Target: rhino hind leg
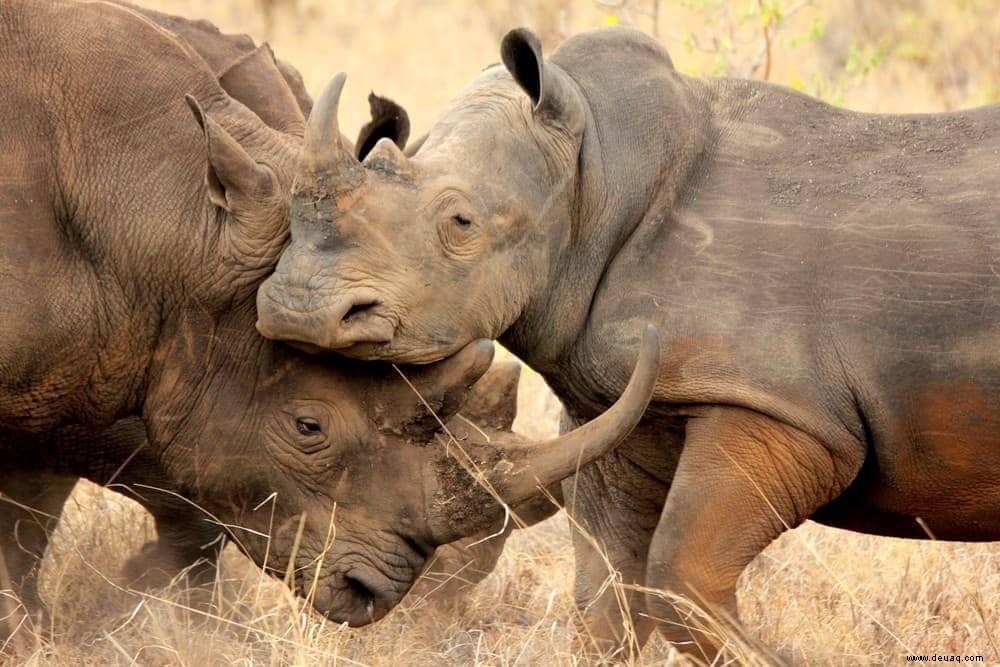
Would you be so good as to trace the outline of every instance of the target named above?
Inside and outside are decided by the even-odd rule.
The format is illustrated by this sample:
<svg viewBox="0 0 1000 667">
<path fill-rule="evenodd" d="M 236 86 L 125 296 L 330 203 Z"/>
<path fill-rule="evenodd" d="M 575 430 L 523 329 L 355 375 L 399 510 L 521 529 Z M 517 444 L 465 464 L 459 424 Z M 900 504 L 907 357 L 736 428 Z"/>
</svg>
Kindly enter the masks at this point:
<svg viewBox="0 0 1000 667">
<path fill-rule="evenodd" d="M 0 639 L 6 639 L 15 633 L 27 636 L 28 632 L 20 632 L 21 626 L 28 622 L 34 623 L 37 629 L 44 628 L 45 608 L 38 591 L 38 572 L 51 535 L 57 524 L 65 502 L 77 481 L 76 477 L 36 471 L 10 471 L 0 481 L 0 619 L 4 620 L 0 628 Z M 0 640 L 0 647 L 7 642 Z"/>
<path fill-rule="evenodd" d="M 745 637 L 738 623 L 735 592 L 738 578 L 748 563 L 785 530 L 798 525 L 842 492 L 860 468 L 863 454 L 834 456 L 831 449 L 806 433 L 757 413 L 737 408 L 710 408 L 688 422 L 686 438 L 674 480 L 650 549 L 647 584 L 663 593 L 646 597 L 648 613 L 674 647 L 712 663 L 726 635 L 737 635 L 757 651 L 768 652 Z M 679 593 L 710 615 L 708 623 L 692 611 L 687 602 L 676 597 Z"/>
</svg>

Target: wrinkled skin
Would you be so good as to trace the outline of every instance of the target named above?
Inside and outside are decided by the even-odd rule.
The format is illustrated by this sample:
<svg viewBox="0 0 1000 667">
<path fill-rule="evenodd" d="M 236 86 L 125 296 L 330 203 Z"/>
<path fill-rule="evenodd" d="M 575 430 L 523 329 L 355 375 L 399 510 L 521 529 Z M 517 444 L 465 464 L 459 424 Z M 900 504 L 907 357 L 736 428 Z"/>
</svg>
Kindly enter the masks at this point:
<svg viewBox="0 0 1000 667">
<path fill-rule="evenodd" d="M 995 269 L 1000 240 L 1000 106 L 943 114 L 898 116 L 851 113 L 767 82 L 683 77 L 658 44 L 634 31 L 613 28 L 573 37 L 544 62 L 535 36 L 515 30 L 503 41 L 503 65 L 485 69 L 451 104 L 412 159 L 382 140 L 359 166 L 341 157 L 338 173 L 354 172 L 355 188 L 335 192 L 325 209 L 297 195 L 292 202 L 292 243 L 259 295 L 259 331 L 366 360 L 427 361 L 443 358 L 477 337 L 496 337 L 542 373 L 576 417 L 592 416 L 620 391 L 639 322 L 654 322 L 663 333 L 664 360 L 651 409 L 628 442 L 566 484 L 568 506 L 604 546 L 626 581 L 674 591 L 734 615 L 736 580 L 746 565 L 783 530 L 808 519 L 881 536 L 927 537 L 918 517 L 939 540 L 1000 539 L 1000 276 Z M 578 600 L 594 636 L 621 642 L 621 623 L 614 595 L 595 600 L 606 575 L 604 563 L 582 538 L 578 543 Z M 656 619 L 667 636 L 687 650 L 712 656 L 711 640 L 679 625 L 670 605 L 651 599 L 647 617 L 631 605 L 641 644 Z M 316 168 L 299 171 L 298 183 L 311 183 Z"/>
<path fill-rule="evenodd" d="M 270 127 L 287 133 L 301 135 L 303 118 L 309 114 L 313 104 L 299 72 L 289 64 L 275 58 L 266 44 L 258 47 L 248 35 L 224 34 L 209 21 L 189 19 L 156 11 L 121 0 L 105 0 L 137 13 L 155 23 L 181 39 L 195 51 L 219 80 L 221 86 L 229 95 L 249 108 Z M 275 75 L 280 76 L 283 84 L 274 80 Z M 301 114 L 293 112 L 296 105 Z"/>
<path fill-rule="evenodd" d="M 456 458 L 457 444 L 437 441 L 438 420 L 453 416 L 492 361 L 492 343 L 477 340 L 445 362 L 413 369 L 320 359 L 263 339 L 254 332 L 254 298 L 261 280 L 271 272 L 287 237 L 287 195 L 300 140 L 271 127 L 222 88 L 216 75 L 186 42 L 128 8 L 106 3 L 9 1 L 0 6 L 0 285 L 0 491 L 5 499 L 0 517 L 0 580 L 30 603 L 36 553 L 22 548 L 25 527 L 40 544 L 77 476 L 95 476 L 103 448 L 134 443 L 134 420 L 141 420 L 147 443 L 127 464 L 125 481 L 156 480 L 148 496 L 165 491 L 225 530 L 244 552 L 279 576 L 285 575 L 329 618 L 357 625 L 382 617 L 405 594 L 435 547 L 492 527 L 503 513 L 498 500 L 515 507 L 618 443 L 638 421 L 652 392 L 659 352 L 654 331 L 646 332 L 633 383 L 616 407 L 576 432 L 537 447 L 503 442 L 462 444 L 467 457 Z M 169 535 L 160 552 L 186 538 Z M 275 70 L 270 86 L 284 80 Z M 180 522 L 200 521 L 189 512 Z"/>
</svg>

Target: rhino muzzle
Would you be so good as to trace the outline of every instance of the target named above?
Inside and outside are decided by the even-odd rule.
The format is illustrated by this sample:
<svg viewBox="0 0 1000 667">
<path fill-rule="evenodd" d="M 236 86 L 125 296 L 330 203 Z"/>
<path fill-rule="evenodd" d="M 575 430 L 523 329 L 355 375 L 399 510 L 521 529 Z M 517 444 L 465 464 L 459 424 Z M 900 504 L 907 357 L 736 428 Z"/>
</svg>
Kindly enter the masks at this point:
<svg viewBox="0 0 1000 667">
<path fill-rule="evenodd" d="M 374 344 L 387 343 L 392 340 L 396 327 L 395 323 L 371 292 L 363 290 L 340 293 L 316 307 L 311 308 L 307 302 L 297 303 L 293 296 L 294 291 L 279 284 L 272 278 L 259 288 L 257 300 L 257 329 L 266 338 L 304 344 L 317 349 L 343 349 L 362 344 Z M 309 289 L 302 289 L 303 294 L 308 294 Z"/>
<path fill-rule="evenodd" d="M 412 583 L 402 586 L 400 582 L 394 581 L 370 567 L 356 567 L 344 573 L 335 575 L 334 580 L 327 585 L 317 587 L 313 599 L 314 608 L 335 623 L 346 623 L 351 627 L 358 627 L 378 621 L 386 615 L 402 600 Z"/>
</svg>

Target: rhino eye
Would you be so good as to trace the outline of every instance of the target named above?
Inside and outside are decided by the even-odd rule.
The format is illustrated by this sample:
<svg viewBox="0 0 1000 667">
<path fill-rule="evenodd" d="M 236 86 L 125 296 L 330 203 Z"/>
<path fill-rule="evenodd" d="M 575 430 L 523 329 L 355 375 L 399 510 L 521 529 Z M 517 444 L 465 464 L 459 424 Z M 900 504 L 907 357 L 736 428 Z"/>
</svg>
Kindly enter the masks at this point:
<svg viewBox="0 0 1000 667">
<path fill-rule="evenodd" d="M 310 418 L 298 418 L 296 421 L 296 428 L 299 433 L 304 436 L 312 436 L 322 434 L 322 428 L 320 424 L 317 420 Z"/>
<path fill-rule="evenodd" d="M 469 219 L 461 215 L 452 215 L 452 221 L 459 227 L 464 229 L 469 227 L 473 224 Z"/>
</svg>

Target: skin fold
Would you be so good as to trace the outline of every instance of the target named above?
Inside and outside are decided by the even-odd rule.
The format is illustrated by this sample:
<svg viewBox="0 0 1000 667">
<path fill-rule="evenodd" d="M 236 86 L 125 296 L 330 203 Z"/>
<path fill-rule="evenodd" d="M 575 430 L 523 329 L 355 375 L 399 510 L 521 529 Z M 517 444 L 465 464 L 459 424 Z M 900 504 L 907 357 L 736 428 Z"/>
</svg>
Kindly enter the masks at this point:
<svg viewBox="0 0 1000 667">
<path fill-rule="evenodd" d="M 524 29 L 510 32 L 500 48 L 503 64 L 487 68 L 458 94 L 412 157 L 382 139 L 361 163 L 342 151 L 300 166 L 292 200 L 291 243 L 258 295 L 258 329 L 267 336 L 362 359 L 427 362 L 446 357 L 477 337 L 496 337 L 543 375 L 577 420 L 597 413 L 621 391 L 642 325 L 651 322 L 661 331 L 662 363 L 651 408 L 627 442 L 564 485 L 566 501 L 627 582 L 682 593 L 725 616 L 735 616 L 735 582 L 746 565 L 782 531 L 807 519 L 872 534 L 919 538 L 986 540 L 1000 539 L 1000 359 L 998 329 L 1000 225 L 1000 106 L 940 114 L 882 115 L 849 112 L 768 82 L 684 77 L 657 42 L 631 29 L 605 29 L 574 36 L 543 60 L 537 37 Z M 577 594 L 581 613 L 602 651 L 625 642 L 620 607 L 611 593 L 595 600 L 608 573 L 603 561 L 582 538 L 577 541 Z M 652 598 L 629 605 L 640 645 L 654 626 L 681 648 L 709 658 L 716 650 L 710 638 L 684 626 L 669 603 Z M 316 105 L 305 138 L 322 136 L 329 111 Z M 325 189 L 321 174 L 336 173 L 341 187 Z"/>
</svg>

